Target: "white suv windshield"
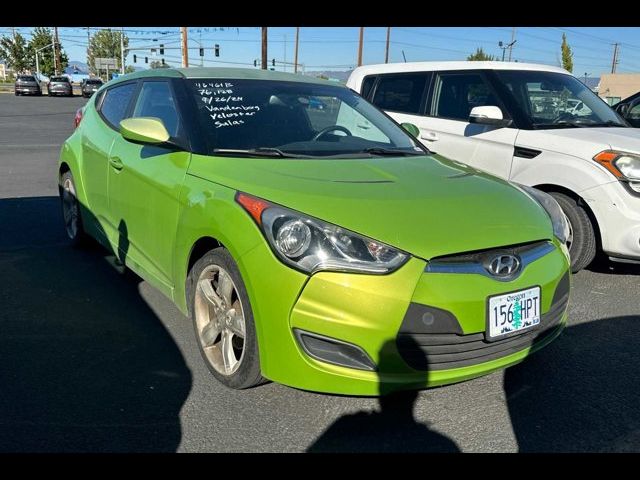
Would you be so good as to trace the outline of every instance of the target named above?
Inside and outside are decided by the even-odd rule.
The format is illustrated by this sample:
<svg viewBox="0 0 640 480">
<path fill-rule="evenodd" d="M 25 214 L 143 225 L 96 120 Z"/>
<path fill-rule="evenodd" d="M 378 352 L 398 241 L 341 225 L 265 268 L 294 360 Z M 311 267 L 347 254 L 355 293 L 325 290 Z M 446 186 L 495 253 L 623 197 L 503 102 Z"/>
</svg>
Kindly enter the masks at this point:
<svg viewBox="0 0 640 480">
<path fill-rule="evenodd" d="M 512 94 L 518 107 L 529 119 L 534 129 L 557 128 L 602 127 L 626 127 L 624 120 L 620 117 L 603 101 L 581 82 L 571 75 L 551 72 L 529 71 L 503 71 L 496 72 L 501 82 L 507 86 Z"/>
<path fill-rule="evenodd" d="M 206 138 L 211 153 L 232 155 L 242 153 L 256 155 L 298 157 L 333 157 L 337 156 L 364 157 L 375 155 L 425 155 L 424 151 L 402 128 L 357 94 L 344 87 L 303 82 L 237 79 L 194 79 L 187 82 L 195 100 L 198 119 Z"/>
</svg>

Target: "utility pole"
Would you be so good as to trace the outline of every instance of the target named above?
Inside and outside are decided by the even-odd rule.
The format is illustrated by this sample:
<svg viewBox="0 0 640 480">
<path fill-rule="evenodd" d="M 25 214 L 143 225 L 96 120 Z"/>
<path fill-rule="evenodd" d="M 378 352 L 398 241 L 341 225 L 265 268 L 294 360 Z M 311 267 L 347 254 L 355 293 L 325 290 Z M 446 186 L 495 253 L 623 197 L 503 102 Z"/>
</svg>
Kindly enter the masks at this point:
<svg viewBox="0 0 640 480">
<path fill-rule="evenodd" d="M 611 73 L 614 74 L 616 70 L 616 67 L 618 63 L 618 51 L 619 43 L 614 43 L 613 46 L 614 46 L 614 50 L 612 64 Z"/>
<path fill-rule="evenodd" d="M 286 34 L 282 36 L 284 36 L 284 59 L 283 68 L 286 73 L 286 55 L 287 47 L 286 49 L 287 39 Z"/>
<path fill-rule="evenodd" d="M 262 39 L 261 54 L 261 68 L 264 70 L 268 69 L 267 68 L 267 44 L 268 36 L 267 27 L 261 27 L 262 31 L 261 32 Z"/>
<path fill-rule="evenodd" d="M 509 54 L 508 61 L 511 62 L 512 58 L 512 52 L 513 46 L 515 43 L 516 42 L 515 37 L 516 27 L 513 27 L 512 30 L 512 34 L 511 41 L 509 45 Z"/>
<path fill-rule="evenodd" d="M 386 35 L 386 39 L 385 58 L 385 64 L 388 63 L 389 57 L 390 34 L 391 27 L 387 27 Z"/>
<path fill-rule="evenodd" d="M 359 39 L 358 56 L 358 60 L 357 65 L 360 66 L 362 65 L 363 42 L 363 39 L 364 27 L 360 27 L 359 34 Z"/>
<path fill-rule="evenodd" d="M 297 73 L 298 61 L 298 56 L 299 36 L 299 32 L 300 28 L 296 26 L 296 31 L 294 57 L 294 73 Z"/>
<path fill-rule="evenodd" d="M 183 68 L 187 68 L 189 64 L 188 57 L 188 38 L 187 27 L 181 27 L 182 45 L 182 66 Z"/>
<path fill-rule="evenodd" d="M 61 62 L 59 54 L 58 35 L 58 30 L 57 26 L 55 27 L 54 28 L 53 49 L 54 55 L 54 73 L 56 76 L 59 74 L 59 70 L 57 69 L 61 68 Z"/>
<path fill-rule="evenodd" d="M 121 28 L 120 44 L 121 50 L 121 74 L 124 75 L 125 73 L 125 63 L 124 42 L 124 30 L 122 26 Z"/>
</svg>

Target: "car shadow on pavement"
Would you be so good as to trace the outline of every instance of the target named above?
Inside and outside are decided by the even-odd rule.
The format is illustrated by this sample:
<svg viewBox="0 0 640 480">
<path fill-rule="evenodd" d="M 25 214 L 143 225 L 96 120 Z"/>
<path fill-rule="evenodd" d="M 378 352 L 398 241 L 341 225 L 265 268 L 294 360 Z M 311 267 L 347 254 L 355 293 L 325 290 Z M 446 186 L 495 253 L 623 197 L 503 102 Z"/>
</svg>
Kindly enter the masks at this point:
<svg viewBox="0 0 640 480">
<path fill-rule="evenodd" d="M 609 260 L 604 254 L 600 254 L 586 269 L 595 273 L 625 275 L 636 275 L 640 276 L 640 263 L 637 264 L 633 263 L 627 263 Z"/>
<path fill-rule="evenodd" d="M 74 249 L 66 245 L 59 197 L 0 199 L 0 360 L 0 452 L 97 452 L 155 452 L 176 451 L 181 441 L 180 410 L 191 389 L 192 377 L 180 351 L 169 333 L 139 293 L 140 278 L 129 271 L 120 274 L 106 259 L 113 257 L 101 247 L 90 245 L 84 249 Z"/>
<path fill-rule="evenodd" d="M 513 428 L 521 452 L 640 452 L 640 382 L 637 377 L 640 366 L 640 315 L 607 318 L 570 326 L 551 344 L 519 365 L 506 369 L 504 376 L 504 387 Z"/>
<path fill-rule="evenodd" d="M 306 451 L 311 452 L 366 452 L 370 453 L 387 452 L 458 452 L 459 448 L 451 439 L 430 429 L 428 425 L 417 421 L 413 414 L 415 403 L 420 393 L 419 390 L 396 391 L 397 385 L 385 382 L 384 376 L 379 374 L 379 411 L 363 411 L 342 416 L 326 429 L 323 433 Z M 396 348 L 394 340 L 388 340 L 380 350 L 378 372 L 386 372 L 394 369 L 396 365 Z M 419 351 L 419 347 L 414 344 L 412 350 Z M 420 363 L 426 365 L 426 359 Z M 429 370 L 425 368 L 425 376 Z M 411 338 L 406 341 L 412 342 Z"/>
</svg>

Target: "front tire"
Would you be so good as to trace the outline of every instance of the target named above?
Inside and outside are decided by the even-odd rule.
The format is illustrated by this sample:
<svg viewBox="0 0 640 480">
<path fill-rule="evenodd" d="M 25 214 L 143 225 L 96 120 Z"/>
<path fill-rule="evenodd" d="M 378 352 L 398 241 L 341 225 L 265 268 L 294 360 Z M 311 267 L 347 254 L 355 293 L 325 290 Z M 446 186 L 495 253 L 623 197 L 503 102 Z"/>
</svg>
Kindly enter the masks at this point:
<svg viewBox="0 0 640 480">
<path fill-rule="evenodd" d="M 186 289 L 190 317 L 193 323 L 199 350 L 210 372 L 225 386 L 235 389 L 246 389 L 265 382 L 261 374 L 256 332 L 253 314 L 245 286 L 235 261 L 227 250 L 221 247 L 209 251 L 194 264 L 188 275 Z"/>
<path fill-rule="evenodd" d="M 570 224 L 570 238 L 568 242 L 572 273 L 576 273 L 589 265 L 594 259 L 596 255 L 596 237 L 593 225 L 585 209 L 573 198 L 562 193 L 555 192 L 551 192 L 551 194 L 561 207 L 568 219 Z"/>
<path fill-rule="evenodd" d="M 72 247 L 79 247 L 85 244 L 88 237 L 83 227 L 80 209 L 80 204 L 77 198 L 75 185 L 73 177 L 70 171 L 66 171 L 61 178 L 59 187 L 65 231 Z"/>
</svg>

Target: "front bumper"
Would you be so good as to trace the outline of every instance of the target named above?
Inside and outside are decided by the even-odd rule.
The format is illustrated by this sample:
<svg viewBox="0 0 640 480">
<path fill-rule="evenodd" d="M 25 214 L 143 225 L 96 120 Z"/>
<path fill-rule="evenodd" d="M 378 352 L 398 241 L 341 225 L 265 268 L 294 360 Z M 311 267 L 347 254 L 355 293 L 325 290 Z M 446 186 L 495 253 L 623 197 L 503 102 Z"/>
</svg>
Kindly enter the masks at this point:
<svg viewBox="0 0 640 480">
<path fill-rule="evenodd" d="M 283 384 L 314 391 L 355 395 L 378 395 L 401 389 L 430 387 L 462 381 L 486 374 L 519 362 L 557 337 L 566 323 L 566 308 L 568 297 L 568 256 L 565 248 L 556 243 L 551 252 L 527 266 L 519 277 L 509 282 L 499 282 L 480 274 L 425 273 L 426 262 L 413 257 L 396 272 L 382 276 L 321 272 L 305 279 L 278 262 L 266 246 L 256 248 L 242 259 L 242 270 L 248 273 L 253 262 L 263 271 L 268 263 L 271 274 L 268 281 L 251 282 L 250 294 L 258 328 L 262 371 L 265 377 Z M 437 365 L 428 342 L 420 346 L 420 340 L 428 340 L 424 334 L 412 339 L 413 347 L 423 350 L 427 366 L 412 363 L 399 333 L 410 305 L 427 305 L 450 312 L 457 320 L 463 337 L 478 339 L 485 330 L 487 296 L 528 288 L 535 285 L 541 286 L 541 305 L 543 328 L 502 341 L 480 346 L 490 349 L 467 358 L 456 357 L 456 348 L 467 357 L 469 349 L 454 347 L 453 356 L 452 369 L 441 363 Z M 374 371 L 346 367 L 319 360 L 308 354 L 298 340 L 299 332 L 306 332 L 358 347 L 376 366 Z M 556 292 L 564 288 L 566 295 L 557 296 Z M 280 265 L 269 264 L 268 256 Z M 287 295 L 275 297 L 285 290 Z M 553 324 L 543 318 L 553 318 Z M 279 270 L 284 274 L 280 281 Z"/>
<path fill-rule="evenodd" d="M 640 260 L 640 197 L 629 193 L 619 181 L 614 181 L 609 183 L 580 192 L 580 194 L 594 213 L 600 230 L 603 251 L 611 257 Z"/>
</svg>

